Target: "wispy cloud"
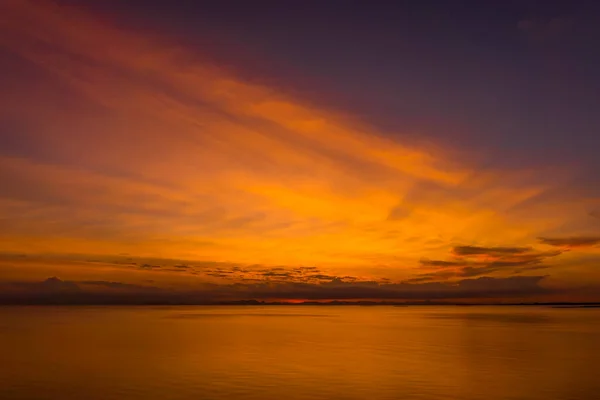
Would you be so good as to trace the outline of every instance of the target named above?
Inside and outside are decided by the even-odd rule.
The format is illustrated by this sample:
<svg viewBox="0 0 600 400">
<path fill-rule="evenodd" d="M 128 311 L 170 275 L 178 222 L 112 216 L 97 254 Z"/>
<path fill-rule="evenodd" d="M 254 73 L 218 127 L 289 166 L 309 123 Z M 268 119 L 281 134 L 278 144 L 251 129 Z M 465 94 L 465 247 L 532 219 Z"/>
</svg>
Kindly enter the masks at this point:
<svg viewBox="0 0 600 400">
<path fill-rule="evenodd" d="M 600 236 L 572 236 L 570 237 L 540 237 L 539 240 L 541 243 L 557 247 L 568 248 L 591 247 L 600 245 Z"/>
<path fill-rule="evenodd" d="M 472 246 L 454 246 L 451 252 L 452 259 L 446 260 L 434 260 L 424 259 L 420 260 L 420 267 L 431 272 L 422 273 L 417 276 L 415 282 L 442 280 L 500 274 L 504 275 L 519 274 L 529 271 L 548 269 L 548 265 L 543 264 L 546 260 L 559 256 L 562 251 L 551 251 L 547 252 L 537 251 L 530 247 L 512 247 L 496 246 L 492 247 Z"/>
<path fill-rule="evenodd" d="M 532 250 L 528 247 L 491 247 L 469 246 L 456 246 L 453 250 L 454 254 L 461 256 L 481 255 L 486 256 L 499 256 L 514 255 L 523 254 Z"/>
<path fill-rule="evenodd" d="M 0 152 L 0 246 L 6 251 L 29 254 L 70 253 L 101 256 L 103 262 L 116 261 L 115 254 L 135 254 L 137 258 L 103 266 L 104 282 L 118 282 L 116 274 L 127 274 L 136 282 L 151 278 L 159 286 L 168 280 L 182 286 L 200 280 L 212 283 L 306 284 L 378 282 L 414 279 L 457 279 L 497 273 L 518 274 L 541 266 L 558 254 L 533 251 L 538 237 L 556 231 L 578 215 L 571 202 L 552 194 L 553 180 L 538 172 L 482 169 L 467 157 L 456 160 L 451 149 L 418 145 L 331 107 L 321 107 L 266 85 L 247 81 L 212 63 L 194 49 L 103 23 L 86 13 L 44 1 L 0 1 L 0 45 L 27 66 L 14 79 L 21 101 L 0 97 L 0 133 L 11 141 Z M 87 269 L 94 275 L 96 266 L 84 262 L 80 271 L 65 265 L 54 269 L 68 280 Z M 26 276 L 32 268 L 10 271 Z M 479 243 L 457 247 L 453 243 Z M 33 65 L 37 73 L 25 74 Z"/>
</svg>

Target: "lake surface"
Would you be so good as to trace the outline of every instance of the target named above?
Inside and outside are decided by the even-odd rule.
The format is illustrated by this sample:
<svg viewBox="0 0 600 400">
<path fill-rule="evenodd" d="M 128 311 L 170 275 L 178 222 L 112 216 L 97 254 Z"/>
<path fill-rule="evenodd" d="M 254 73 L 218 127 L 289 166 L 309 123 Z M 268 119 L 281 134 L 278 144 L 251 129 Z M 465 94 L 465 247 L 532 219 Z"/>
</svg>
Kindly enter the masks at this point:
<svg viewBox="0 0 600 400">
<path fill-rule="evenodd" d="M 258 400 L 333 399 L 422 399 L 501 400 L 596 399 L 600 393 L 600 309 L 561 309 L 546 307 L 410 307 L 220 306 L 216 307 L 0 307 L 0 399 L 96 399 L 100 400 L 121 399 L 254 399 Z"/>
</svg>

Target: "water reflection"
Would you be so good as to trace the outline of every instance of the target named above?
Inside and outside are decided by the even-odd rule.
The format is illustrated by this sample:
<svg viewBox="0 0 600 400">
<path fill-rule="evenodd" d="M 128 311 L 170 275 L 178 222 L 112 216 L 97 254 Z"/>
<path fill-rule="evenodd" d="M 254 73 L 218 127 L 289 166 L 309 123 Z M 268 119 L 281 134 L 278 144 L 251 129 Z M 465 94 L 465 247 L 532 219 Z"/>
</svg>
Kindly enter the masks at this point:
<svg viewBox="0 0 600 400">
<path fill-rule="evenodd" d="M 74 307 L 20 308 L 0 307 L 0 321 L 10 329 L 0 329 L 0 399 L 196 399 L 349 399 L 436 399 L 486 400 L 525 399 L 593 399 L 600 390 L 595 368 L 600 362 L 600 310 L 503 307 L 210 307 Z"/>
<path fill-rule="evenodd" d="M 185 319 L 192 318 L 190 319 L 197 318 L 229 317 L 238 318 L 243 317 L 247 318 L 258 317 L 274 317 L 278 318 L 283 317 L 283 318 L 296 317 L 308 317 L 315 318 L 332 317 L 335 315 L 321 314 L 310 314 L 302 313 L 304 314 L 288 313 L 216 313 L 187 313 L 168 315 L 164 318 L 181 318 Z"/>
<path fill-rule="evenodd" d="M 504 324 L 510 323 L 529 324 L 537 324 L 552 323 L 552 319 L 547 315 L 543 315 L 532 313 L 527 313 L 521 314 L 517 313 L 513 314 L 503 313 L 486 313 L 468 312 L 466 313 L 446 313 L 428 314 L 428 318 L 445 319 L 451 319 L 467 321 L 494 322 Z"/>
</svg>

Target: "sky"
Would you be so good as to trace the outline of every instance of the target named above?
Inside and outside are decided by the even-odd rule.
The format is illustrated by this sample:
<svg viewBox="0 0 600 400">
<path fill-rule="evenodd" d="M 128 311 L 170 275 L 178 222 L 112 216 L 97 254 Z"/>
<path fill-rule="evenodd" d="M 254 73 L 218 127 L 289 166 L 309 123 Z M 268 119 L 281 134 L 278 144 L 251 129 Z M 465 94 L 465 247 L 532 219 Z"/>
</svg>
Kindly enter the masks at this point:
<svg viewBox="0 0 600 400">
<path fill-rule="evenodd" d="M 382 1 L 144 1 L 4 0 L 0 6 L 0 300 L 65 298 L 69 301 L 217 301 L 254 299 L 266 301 L 359 300 L 499 302 L 532 301 L 600 301 L 600 99 L 599 4 L 585 1 L 394 2 Z"/>
</svg>

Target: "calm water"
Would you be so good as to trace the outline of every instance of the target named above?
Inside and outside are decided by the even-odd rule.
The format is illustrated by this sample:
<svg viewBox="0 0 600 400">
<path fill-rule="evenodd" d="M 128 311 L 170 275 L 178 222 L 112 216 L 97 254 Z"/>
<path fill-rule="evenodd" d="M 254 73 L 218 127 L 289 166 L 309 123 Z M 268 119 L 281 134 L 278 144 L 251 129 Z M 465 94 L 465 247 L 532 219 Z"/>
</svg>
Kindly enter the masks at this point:
<svg viewBox="0 0 600 400">
<path fill-rule="evenodd" d="M 595 399 L 600 397 L 600 309 L 557 309 L 540 307 L 302 307 L 0 307 L 0 399 L 261 399 L 373 399 L 504 399 Z"/>
</svg>

